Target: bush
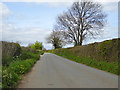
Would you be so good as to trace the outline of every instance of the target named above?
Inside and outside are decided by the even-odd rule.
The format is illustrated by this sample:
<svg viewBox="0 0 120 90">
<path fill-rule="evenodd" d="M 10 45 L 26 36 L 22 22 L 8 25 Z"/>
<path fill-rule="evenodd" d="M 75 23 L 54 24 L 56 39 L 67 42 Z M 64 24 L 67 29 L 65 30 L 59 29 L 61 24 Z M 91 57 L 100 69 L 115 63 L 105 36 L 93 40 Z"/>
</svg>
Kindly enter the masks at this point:
<svg viewBox="0 0 120 90">
<path fill-rule="evenodd" d="M 2 42 L 2 65 L 7 65 L 8 66 L 14 59 L 14 58 L 19 56 L 21 52 L 21 48 L 19 44 L 17 43 L 16 43 Z"/>
<path fill-rule="evenodd" d="M 31 45 L 31 48 L 34 49 L 38 50 L 42 50 L 43 47 L 42 42 L 40 42 L 36 41 L 35 44 Z"/>
<path fill-rule="evenodd" d="M 18 43 L 14 43 L 16 46 L 16 50 L 14 54 L 14 57 L 19 56 L 21 52 L 21 50 L 22 50 L 20 45 Z"/>
<path fill-rule="evenodd" d="M 30 70 L 37 60 L 33 59 L 28 59 L 24 61 L 20 60 L 18 61 L 14 61 L 12 64 L 11 62 L 11 65 L 7 68 L 4 67 L 2 74 L 2 80 L 3 80 L 2 84 L 3 88 L 12 88 L 16 86 L 17 82 L 17 81 L 21 79 L 21 75 L 22 75 L 28 72 L 29 70 L 30 72 Z"/>
<path fill-rule="evenodd" d="M 15 61 L 14 60 L 14 57 L 10 56 L 5 56 L 7 57 L 3 56 L 2 59 L 2 65 L 5 66 L 9 66 L 11 62 Z"/>
<path fill-rule="evenodd" d="M 14 87 L 17 83 L 18 80 L 20 80 L 20 76 L 13 71 L 11 71 L 6 68 L 7 69 L 2 70 L 2 88 L 9 88 Z"/>
<path fill-rule="evenodd" d="M 19 58 L 22 60 L 31 59 L 32 58 L 33 59 L 37 59 L 38 61 L 39 57 L 39 53 L 32 53 L 27 51 L 23 51 L 25 52 L 22 52 Z"/>
<path fill-rule="evenodd" d="M 44 51 L 39 51 L 40 55 L 43 55 L 44 53 Z"/>
<path fill-rule="evenodd" d="M 22 52 L 27 52 L 25 51 L 33 53 L 37 53 L 37 50 L 33 49 L 29 47 L 22 47 Z"/>
<path fill-rule="evenodd" d="M 89 45 L 79 46 L 71 48 L 66 48 L 51 50 L 52 51 L 48 50 L 47 52 L 53 53 L 58 55 L 61 56 L 62 56 L 76 62 L 88 65 L 89 66 L 94 67 L 99 69 L 104 70 L 108 72 L 110 72 L 116 74 L 120 74 L 120 72 L 118 72 L 120 64 L 118 64 L 118 58 L 119 60 L 118 55 L 119 52 L 118 47 L 118 41 L 120 41 L 120 39 L 115 39 L 111 40 L 108 40 L 103 42 L 90 44 Z"/>
<path fill-rule="evenodd" d="M 29 48 L 23 48 L 23 46 L 21 51 L 19 44 L 13 44 L 17 46 L 17 49 L 15 53 L 14 51 L 10 52 L 12 50 L 13 50 L 15 49 L 10 49 L 10 50 L 8 49 L 9 50 L 6 49 L 2 52 L 4 52 L 3 57 L 3 61 L 4 65 L 2 71 L 2 88 L 14 88 L 17 84 L 18 80 L 20 80 L 22 75 L 28 72 L 29 72 L 32 67 L 36 62 L 39 58 L 40 57 L 39 52 L 36 51 L 36 50 Z M 4 47 L 5 48 L 6 44 L 9 48 L 10 47 L 8 43 L 6 43 Z M 5 55 L 5 51 L 7 54 L 8 55 Z M 20 53 L 20 55 L 17 54 Z M 8 54 L 7 51 L 9 52 Z M 14 54 L 12 53 L 14 52 Z"/>
</svg>

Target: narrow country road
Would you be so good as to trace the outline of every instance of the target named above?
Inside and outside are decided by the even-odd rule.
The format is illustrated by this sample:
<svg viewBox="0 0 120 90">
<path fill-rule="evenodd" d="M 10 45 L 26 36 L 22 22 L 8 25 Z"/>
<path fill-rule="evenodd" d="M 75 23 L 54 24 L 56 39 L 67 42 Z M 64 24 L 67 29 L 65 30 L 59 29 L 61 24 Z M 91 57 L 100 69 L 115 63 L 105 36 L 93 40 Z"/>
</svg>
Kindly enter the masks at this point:
<svg viewBox="0 0 120 90">
<path fill-rule="evenodd" d="M 75 62 L 71 61 L 56 55 L 48 53 L 45 53 L 35 65 L 30 72 L 26 75 L 25 75 L 23 79 L 18 86 L 18 88 L 118 88 L 118 76 L 113 74 L 108 73 L 97 69 L 92 68 L 82 64 L 79 64 Z"/>
</svg>

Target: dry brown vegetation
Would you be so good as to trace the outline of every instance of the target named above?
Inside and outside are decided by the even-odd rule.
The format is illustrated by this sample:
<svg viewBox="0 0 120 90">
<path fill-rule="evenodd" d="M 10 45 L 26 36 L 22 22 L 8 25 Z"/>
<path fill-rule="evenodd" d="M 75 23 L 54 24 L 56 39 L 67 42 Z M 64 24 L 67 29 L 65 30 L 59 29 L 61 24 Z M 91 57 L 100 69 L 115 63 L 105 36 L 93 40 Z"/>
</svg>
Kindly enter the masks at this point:
<svg viewBox="0 0 120 90">
<path fill-rule="evenodd" d="M 19 44 L 18 43 L 14 43 L 2 42 L 2 55 L 5 56 L 16 56 L 20 54 L 21 48 Z"/>
<path fill-rule="evenodd" d="M 21 51 L 21 48 L 19 44 L 17 43 L 10 42 L 12 43 L 8 42 L 6 42 L 2 41 L 2 62 L 3 66 L 5 63 L 6 65 L 11 64 L 9 63 L 13 61 L 13 57 L 14 58 L 20 55 Z"/>
</svg>

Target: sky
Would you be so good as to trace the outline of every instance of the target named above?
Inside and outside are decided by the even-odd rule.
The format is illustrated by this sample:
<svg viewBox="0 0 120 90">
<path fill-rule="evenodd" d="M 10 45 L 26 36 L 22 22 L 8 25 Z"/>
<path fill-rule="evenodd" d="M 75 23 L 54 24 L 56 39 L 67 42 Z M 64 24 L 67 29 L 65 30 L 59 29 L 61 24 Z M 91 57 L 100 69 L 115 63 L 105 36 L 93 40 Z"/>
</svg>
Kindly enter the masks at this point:
<svg viewBox="0 0 120 90">
<path fill-rule="evenodd" d="M 50 34 L 56 23 L 56 20 L 57 16 L 61 14 L 68 9 L 72 5 L 73 1 L 65 1 L 60 2 L 53 0 L 50 1 L 52 2 L 46 1 L 42 1 L 40 2 L 36 0 L 32 1 L 30 0 L 29 2 L 24 0 L 20 0 L 23 2 L 13 0 L 9 0 L 9 2 L 6 0 L 3 1 L 5 2 L 1 2 L 0 5 L 0 29 L 3 31 L 0 31 L 0 34 L 2 34 L 2 39 L 3 41 L 18 42 L 23 46 L 27 46 L 29 43 L 33 43 L 36 41 L 44 42 L 43 43 L 44 47 L 47 49 L 51 49 L 53 48 L 52 44 L 48 44 L 46 41 L 46 39 Z M 119 37 L 118 36 L 118 2 L 117 0 L 113 2 L 111 1 L 103 0 L 105 1 L 98 2 L 103 5 L 103 10 L 107 15 L 107 23 L 103 29 L 103 33 L 96 39 L 89 39 L 85 40 L 83 44 L 87 44 L 91 43 L 98 42 L 115 38 Z M 71 44 L 64 47 L 69 47 L 74 46 Z"/>
</svg>

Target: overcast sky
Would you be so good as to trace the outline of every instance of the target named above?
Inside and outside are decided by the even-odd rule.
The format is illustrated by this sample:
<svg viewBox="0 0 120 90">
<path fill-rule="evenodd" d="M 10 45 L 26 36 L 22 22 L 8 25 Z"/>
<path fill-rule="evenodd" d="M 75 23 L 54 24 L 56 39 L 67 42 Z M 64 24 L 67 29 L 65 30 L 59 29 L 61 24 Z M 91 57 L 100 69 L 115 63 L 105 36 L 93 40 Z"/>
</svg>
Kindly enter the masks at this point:
<svg viewBox="0 0 120 90">
<path fill-rule="evenodd" d="M 58 2 L 58 0 L 51 0 L 51 2 L 45 1 L 47 2 L 43 1 L 40 2 L 36 0 L 36 2 L 31 0 L 28 2 L 25 1 L 27 0 L 20 0 L 23 2 L 18 2 L 15 0 L 9 0 L 9 2 L 6 1 L 8 0 L 4 0 L 4 2 L 1 2 L 0 5 L 0 19 L 1 23 L 0 24 L 0 28 L 2 31 L 2 40 L 5 41 L 12 41 L 14 42 L 19 41 L 22 46 L 26 46 L 30 43 L 35 43 L 33 42 L 38 41 L 43 42 L 44 47 L 48 49 L 52 49 L 52 45 L 51 44 L 47 44 L 45 38 L 50 34 L 52 30 L 54 25 L 55 25 L 57 16 L 68 9 L 72 4 L 74 2 L 71 0 L 70 2 L 66 0 L 66 2 L 64 2 L 65 0 L 61 2 Z M 103 2 L 102 0 L 96 0 L 98 1 L 102 1 L 101 3 L 103 7 L 103 11 L 107 14 L 107 23 L 105 27 L 104 28 L 104 32 L 102 33 L 102 37 L 100 37 L 96 39 L 88 39 L 83 43 L 86 44 L 95 42 L 99 42 L 101 41 L 110 39 L 119 37 L 118 36 L 118 1 L 116 0 L 113 2 L 111 2 L 107 0 Z M 73 45 L 68 45 L 64 47 L 72 46 Z M 0 32 L 1 34 L 1 30 Z"/>
</svg>

